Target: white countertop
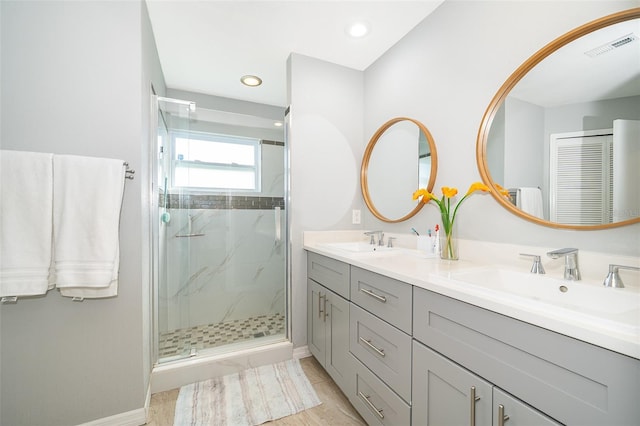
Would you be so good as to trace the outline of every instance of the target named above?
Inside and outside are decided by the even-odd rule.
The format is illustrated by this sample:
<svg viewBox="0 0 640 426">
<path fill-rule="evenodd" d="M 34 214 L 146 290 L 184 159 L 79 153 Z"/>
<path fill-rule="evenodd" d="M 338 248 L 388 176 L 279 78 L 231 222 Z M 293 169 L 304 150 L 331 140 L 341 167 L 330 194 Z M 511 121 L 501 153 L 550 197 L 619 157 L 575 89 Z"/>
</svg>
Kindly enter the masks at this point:
<svg viewBox="0 0 640 426">
<path fill-rule="evenodd" d="M 624 279 L 628 288 L 620 289 L 603 288 L 602 281 L 608 269 L 599 264 L 597 270 L 602 278 L 590 279 L 594 263 L 619 263 L 635 265 L 639 260 L 634 258 L 612 259 L 602 255 L 596 262 L 585 252 L 583 263 L 588 273 L 578 282 L 562 280 L 562 263 L 546 265 L 548 278 L 557 276 L 558 285 L 577 286 L 591 286 L 588 290 L 595 292 L 598 306 L 613 292 L 619 292 L 615 296 L 622 295 L 630 308 L 622 313 L 611 313 L 601 309 L 591 310 L 587 307 L 555 306 L 506 292 L 452 279 L 452 275 L 480 268 L 506 268 L 528 273 L 531 259 L 518 259 L 518 253 L 538 251 L 533 254 L 539 254 L 544 248 L 519 247 L 489 243 L 469 242 L 463 251 L 464 240 L 461 240 L 461 259 L 456 261 L 446 261 L 411 248 L 416 238 L 408 234 L 396 236 L 400 247 L 406 247 L 398 253 L 381 252 L 376 254 L 351 252 L 330 247 L 327 243 L 340 242 L 363 241 L 362 231 L 326 231 L 322 232 L 304 232 L 304 249 L 322 255 L 483 308 L 617 352 L 640 359 L 640 289 L 638 275 L 630 275 Z M 504 257 L 497 255 L 496 247 L 502 245 L 516 261 L 505 264 Z M 471 256 L 471 252 L 476 252 L 477 256 Z"/>
</svg>

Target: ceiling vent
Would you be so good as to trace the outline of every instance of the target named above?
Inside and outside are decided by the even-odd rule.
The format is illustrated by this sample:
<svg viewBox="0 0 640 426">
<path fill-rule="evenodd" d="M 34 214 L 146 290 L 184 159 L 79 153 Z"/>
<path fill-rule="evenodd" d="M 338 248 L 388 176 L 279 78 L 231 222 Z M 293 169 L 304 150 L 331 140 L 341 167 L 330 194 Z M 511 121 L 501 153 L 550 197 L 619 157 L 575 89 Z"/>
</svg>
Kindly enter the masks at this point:
<svg viewBox="0 0 640 426">
<path fill-rule="evenodd" d="M 590 57 L 596 57 L 620 47 L 627 44 L 638 40 L 638 36 L 632 33 L 631 33 L 624 36 L 588 51 L 584 53 Z"/>
</svg>

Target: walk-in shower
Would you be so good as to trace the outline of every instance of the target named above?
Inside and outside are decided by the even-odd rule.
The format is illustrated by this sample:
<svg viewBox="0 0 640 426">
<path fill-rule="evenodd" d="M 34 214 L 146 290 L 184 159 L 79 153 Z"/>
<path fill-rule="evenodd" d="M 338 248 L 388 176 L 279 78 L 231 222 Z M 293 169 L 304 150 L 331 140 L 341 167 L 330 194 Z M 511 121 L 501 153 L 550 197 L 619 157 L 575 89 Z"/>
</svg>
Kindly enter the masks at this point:
<svg viewBox="0 0 640 426">
<path fill-rule="evenodd" d="M 154 347 L 157 365 L 192 357 L 216 354 L 287 340 L 287 265 L 285 152 L 283 127 L 275 127 L 273 119 L 201 108 L 192 102 L 157 97 L 157 138 L 153 170 L 154 282 Z"/>
</svg>

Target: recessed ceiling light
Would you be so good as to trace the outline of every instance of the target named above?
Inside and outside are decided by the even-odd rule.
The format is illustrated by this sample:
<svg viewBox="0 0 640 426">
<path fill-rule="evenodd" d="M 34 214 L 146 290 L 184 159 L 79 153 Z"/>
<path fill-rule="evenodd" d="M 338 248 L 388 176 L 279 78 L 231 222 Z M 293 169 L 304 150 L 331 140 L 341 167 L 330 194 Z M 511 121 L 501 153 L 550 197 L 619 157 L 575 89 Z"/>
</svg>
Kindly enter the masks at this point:
<svg viewBox="0 0 640 426">
<path fill-rule="evenodd" d="M 241 77 L 240 81 L 245 85 L 247 86 L 254 87 L 258 86 L 262 84 L 262 80 L 258 77 L 254 75 L 246 75 L 242 77 Z"/>
<path fill-rule="evenodd" d="M 361 38 L 367 35 L 370 31 L 370 26 L 367 22 L 363 21 L 355 21 L 347 26 L 345 32 L 350 36 L 354 38 Z"/>
<path fill-rule="evenodd" d="M 282 122 L 274 122 L 274 126 L 276 127 L 280 127 L 284 125 L 283 124 Z"/>
</svg>

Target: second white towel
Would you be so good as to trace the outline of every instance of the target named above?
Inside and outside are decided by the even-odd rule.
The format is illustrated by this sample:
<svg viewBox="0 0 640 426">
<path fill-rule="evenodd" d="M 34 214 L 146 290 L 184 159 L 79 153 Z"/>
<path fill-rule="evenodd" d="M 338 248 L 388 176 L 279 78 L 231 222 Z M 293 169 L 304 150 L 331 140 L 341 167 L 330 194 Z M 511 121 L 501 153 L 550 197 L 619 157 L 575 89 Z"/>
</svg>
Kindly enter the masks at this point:
<svg viewBox="0 0 640 426">
<path fill-rule="evenodd" d="M 53 280 L 63 296 L 76 297 L 106 297 L 116 295 L 119 264 L 119 225 L 124 187 L 125 168 L 122 160 L 108 159 L 68 155 L 55 155 L 54 160 L 54 195 L 53 199 L 54 263 Z"/>
<path fill-rule="evenodd" d="M 517 201 L 517 206 L 526 213 L 539 218 L 544 219 L 542 196 L 542 192 L 539 188 L 531 187 L 522 187 L 518 188 Z"/>
</svg>

